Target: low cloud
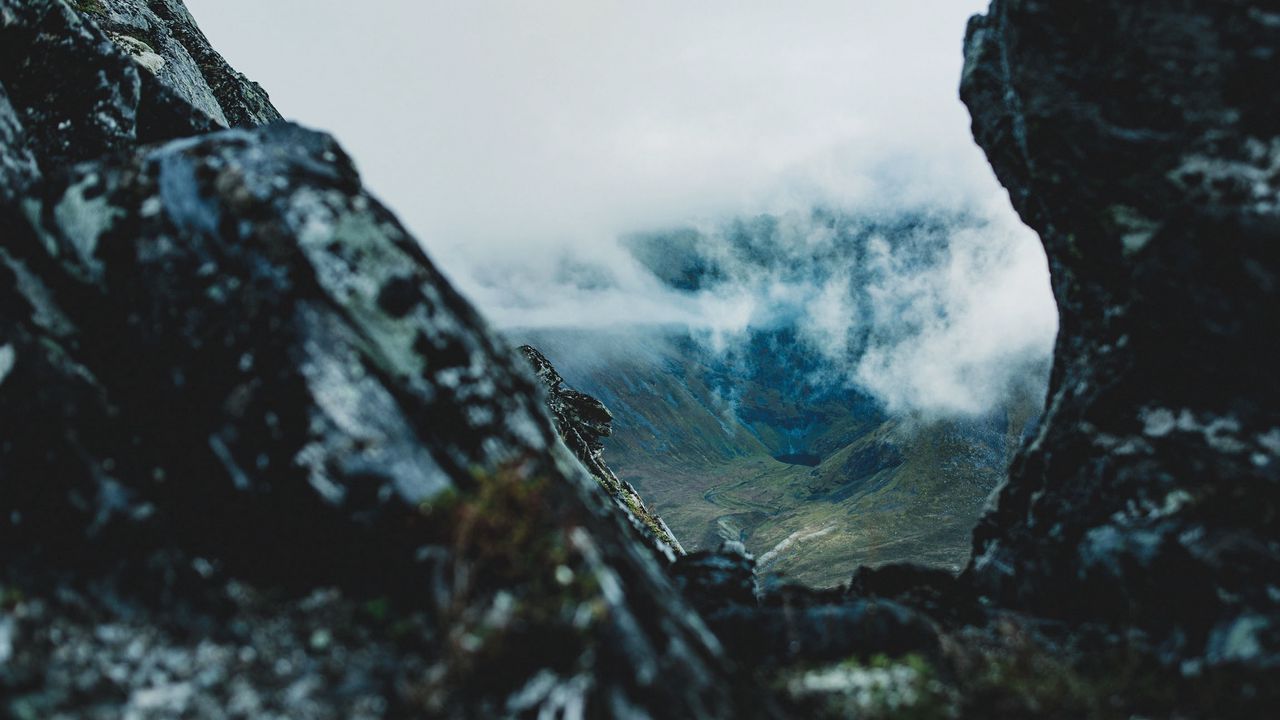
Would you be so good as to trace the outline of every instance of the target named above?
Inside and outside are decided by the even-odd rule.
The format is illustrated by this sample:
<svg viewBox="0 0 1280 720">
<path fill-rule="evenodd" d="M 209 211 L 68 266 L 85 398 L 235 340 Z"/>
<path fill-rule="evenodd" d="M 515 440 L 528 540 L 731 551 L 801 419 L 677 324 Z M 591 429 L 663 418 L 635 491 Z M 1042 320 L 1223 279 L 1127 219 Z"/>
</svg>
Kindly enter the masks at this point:
<svg viewBox="0 0 1280 720">
<path fill-rule="evenodd" d="M 744 347 L 753 333 L 795 330 L 795 339 L 825 360 L 812 383 L 859 387 L 880 399 L 891 413 L 933 416 L 982 415 L 1016 398 L 1043 395 L 1058 322 L 1044 255 L 1033 233 L 1001 212 L 941 212 L 935 208 L 897 209 L 892 213 L 817 211 L 728 222 L 712 229 L 667 231 L 632 238 L 628 244 L 684 303 L 699 308 L 687 325 L 716 353 Z"/>
<path fill-rule="evenodd" d="M 407 223 L 448 277 L 500 328 L 682 326 L 723 352 L 754 329 L 795 325 L 802 340 L 831 361 L 841 381 L 863 386 L 895 411 L 958 414 L 981 413 L 1019 384 L 1042 383 L 1057 321 L 1042 253 L 1032 234 L 1021 227 L 969 132 L 969 117 L 957 97 L 966 16 L 985 9 L 986 0 L 812 0 L 800 3 L 698 2 L 602 3 L 591 1 L 437 3 L 385 0 L 354 7 L 348 0 L 314 0 L 304 4 L 255 0 L 187 0 L 202 27 L 233 64 L 265 86 L 286 116 L 334 133 L 356 159 L 367 182 Z M 693 231 L 708 262 L 719 260 L 722 277 L 690 290 L 656 274 L 627 241 L 648 229 L 675 227 Z M 831 252 L 841 237 L 812 216 L 821 207 L 851 223 L 888 225 L 913 214 L 955 220 L 921 242 L 885 237 L 854 256 Z M 779 221 L 774 263 L 740 262 L 724 235 L 738 221 L 763 215 Z"/>
<path fill-rule="evenodd" d="M 899 263 L 886 243 L 876 244 L 872 259 L 875 279 L 868 290 L 872 301 L 862 324 L 874 339 L 852 366 L 852 380 L 884 401 L 890 412 L 947 415 L 980 415 L 1017 396 L 1043 397 L 1053 345 L 1058 327 L 1056 307 L 1048 289 L 1048 272 L 1044 256 L 1034 236 L 1021 226 L 992 224 L 981 228 L 960 228 L 950 233 L 945 254 L 936 265 L 923 268 Z"/>
</svg>

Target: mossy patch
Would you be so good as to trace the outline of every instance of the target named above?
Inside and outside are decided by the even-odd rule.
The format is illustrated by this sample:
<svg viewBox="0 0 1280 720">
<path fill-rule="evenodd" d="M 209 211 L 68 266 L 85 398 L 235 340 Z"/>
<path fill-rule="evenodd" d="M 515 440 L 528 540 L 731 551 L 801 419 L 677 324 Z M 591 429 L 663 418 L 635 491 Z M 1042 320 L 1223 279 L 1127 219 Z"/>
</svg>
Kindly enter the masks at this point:
<svg viewBox="0 0 1280 720">
<path fill-rule="evenodd" d="M 675 541 L 658 520 L 656 516 L 644 506 L 640 498 L 635 493 L 623 490 L 618 493 L 629 510 L 657 539 L 673 548 L 677 546 Z M 607 491 L 608 486 L 604 486 Z"/>
<path fill-rule="evenodd" d="M 11 610 L 23 602 L 24 597 L 22 592 L 16 588 L 5 586 L 0 586 L 0 610 Z"/>
<path fill-rule="evenodd" d="M 987 627 L 969 629 L 945 639 L 940 657 L 918 655 L 857 657 L 838 663 L 792 665 L 773 675 L 762 676 L 790 705 L 791 715 L 818 718 L 906 718 L 922 720 L 949 718 L 1042 718 L 1065 720 L 1147 717 L 1262 717 L 1274 706 L 1273 680 L 1266 671 L 1238 666 L 1199 669 L 1189 674 L 1161 663 L 1151 648 L 1108 635 L 1072 635 L 1053 641 L 1009 616 Z"/>
<path fill-rule="evenodd" d="M 1260 717 L 1259 707 L 1271 707 L 1263 692 L 1252 695 L 1239 691 L 1251 682 L 1244 668 L 1223 668 L 1188 675 L 1161 662 L 1154 651 L 1140 641 L 1128 641 L 1105 634 L 1095 636 L 1078 630 L 1060 641 L 1049 641 L 1019 622 L 1006 618 L 983 631 L 954 637 L 947 680 L 961 692 L 963 717 L 1026 717 L 1071 719 L 1084 718 L 1179 717 Z"/>
<path fill-rule="evenodd" d="M 513 691 L 540 670 L 568 673 L 575 667 L 582 644 L 571 639 L 591 630 L 608 611 L 596 573 L 576 548 L 572 537 L 578 525 L 555 510 L 562 502 L 548 478 L 531 472 L 525 464 L 512 463 L 493 470 L 472 470 L 473 484 L 421 508 L 441 544 L 447 546 L 449 559 L 441 574 L 447 593 L 438 626 L 447 629 L 441 675 L 425 680 L 416 691 L 427 708 L 442 708 L 459 696 L 492 694 L 496 689 Z M 540 648 L 536 667 L 529 664 L 530 647 Z M 377 613 L 383 609 L 375 604 L 368 612 Z"/>
<path fill-rule="evenodd" d="M 106 8 L 101 0 L 71 0 L 71 5 L 78 11 L 85 14 L 100 16 L 105 16 L 107 12 Z"/>
</svg>

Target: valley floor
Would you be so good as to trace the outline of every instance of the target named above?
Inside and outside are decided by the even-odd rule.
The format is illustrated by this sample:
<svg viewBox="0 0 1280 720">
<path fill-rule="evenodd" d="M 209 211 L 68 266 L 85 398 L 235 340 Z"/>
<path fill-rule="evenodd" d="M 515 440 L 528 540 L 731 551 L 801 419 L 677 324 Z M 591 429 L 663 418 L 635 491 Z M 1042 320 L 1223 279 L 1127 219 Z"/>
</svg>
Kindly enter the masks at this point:
<svg viewBox="0 0 1280 720">
<path fill-rule="evenodd" d="M 763 581 L 825 587 L 846 583 L 858 566 L 908 562 L 958 571 L 968 559 L 970 534 L 984 498 L 982 487 L 963 487 L 963 481 L 939 488 L 937 481 L 913 482 L 901 467 L 889 468 L 863 480 L 843 498 L 831 498 L 824 485 L 826 476 L 841 467 L 858 448 L 850 447 L 815 468 L 784 464 L 766 455 L 738 459 L 694 473 L 661 466 L 646 468 L 621 467 L 621 472 L 635 485 L 673 529 L 688 550 L 713 549 L 725 540 L 741 540 L 758 559 Z"/>
</svg>

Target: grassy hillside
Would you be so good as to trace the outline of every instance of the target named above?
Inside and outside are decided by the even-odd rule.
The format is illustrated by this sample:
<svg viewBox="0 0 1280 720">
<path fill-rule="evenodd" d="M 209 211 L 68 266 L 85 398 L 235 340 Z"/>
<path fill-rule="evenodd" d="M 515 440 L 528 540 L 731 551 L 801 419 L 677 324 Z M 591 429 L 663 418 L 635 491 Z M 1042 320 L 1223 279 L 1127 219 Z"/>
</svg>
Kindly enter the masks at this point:
<svg viewBox="0 0 1280 720">
<path fill-rule="evenodd" d="M 827 586 L 846 582 L 858 565 L 904 561 L 958 570 L 968 557 L 969 534 L 1036 407 L 1032 402 L 985 419 L 928 423 L 888 417 L 868 398 L 850 389 L 809 384 L 813 362 L 782 337 L 766 337 L 753 342 L 742 357 L 714 357 L 677 332 L 563 331 L 512 332 L 513 338 L 539 346 L 571 384 L 601 399 L 615 413 L 615 435 L 606 442 L 605 458 L 620 476 L 634 484 L 690 550 L 716 546 L 725 538 L 740 539 L 756 554 L 767 579 Z"/>
</svg>

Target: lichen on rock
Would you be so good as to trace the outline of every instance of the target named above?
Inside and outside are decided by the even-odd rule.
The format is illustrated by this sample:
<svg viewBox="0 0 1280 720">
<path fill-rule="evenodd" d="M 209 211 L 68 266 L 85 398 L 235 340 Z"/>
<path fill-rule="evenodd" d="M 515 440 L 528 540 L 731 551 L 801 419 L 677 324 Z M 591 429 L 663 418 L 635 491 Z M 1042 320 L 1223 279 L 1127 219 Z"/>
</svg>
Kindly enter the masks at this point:
<svg viewBox="0 0 1280 720">
<path fill-rule="evenodd" d="M 1280 386 L 1272 369 L 1280 360 L 1274 307 L 1280 280 L 1280 177 L 1275 172 L 1278 107 L 1268 64 L 1280 51 L 1275 15 L 1257 3 L 1179 4 L 1091 3 L 1087 12 L 1065 3 L 998 0 L 969 26 L 962 94 L 973 116 L 975 134 L 1022 217 L 1043 239 L 1063 320 L 1046 417 L 1038 438 L 1018 458 L 996 508 L 979 526 L 969 578 L 1002 602 L 1062 617 L 1101 620 L 1141 627 L 1167 639 L 1170 657 L 1200 657 L 1210 634 L 1235 623 L 1242 613 L 1280 613 L 1277 597 L 1266 590 L 1280 575 L 1276 513 L 1280 511 L 1280 457 L 1258 440 L 1280 423 Z"/>
</svg>

